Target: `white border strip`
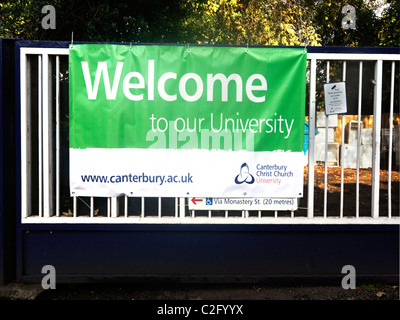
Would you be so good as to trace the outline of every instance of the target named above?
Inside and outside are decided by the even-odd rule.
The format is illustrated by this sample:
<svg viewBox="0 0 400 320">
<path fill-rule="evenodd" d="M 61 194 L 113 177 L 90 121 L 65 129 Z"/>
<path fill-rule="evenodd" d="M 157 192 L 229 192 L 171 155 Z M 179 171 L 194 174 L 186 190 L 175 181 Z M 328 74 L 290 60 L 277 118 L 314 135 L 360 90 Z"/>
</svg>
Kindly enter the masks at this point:
<svg viewBox="0 0 400 320">
<path fill-rule="evenodd" d="M 352 218 L 328 217 L 329 218 L 317 217 L 312 218 L 302 217 L 298 217 L 294 218 L 290 217 L 263 217 L 265 218 L 253 217 L 244 218 L 240 217 L 222 218 L 217 217 L 213 218 L 205 217 L 187 217 L 183 218 L 169 217 L 143 217 L 125 217 L 123 216 L 114 218 L 104 217 L 98 217 L 92 218 L 87 216 L 83 217 L 59 217 L 53 216 L 48 218 L 44 218 L 36 216 L 33 216 L 22 219 L 22 223 L 41 224 L 106 224 L 193 224 L 222 224 L 226 225 L 231 224 L 255 224 L 260 225 L 279 224 L 298 225 L 296 224 L 307 225 L 314 225 L 318 224 L 325 225 L 355 225 L 366 224 L 371 225 L 375 224 L 392 225 L 400 225 L 400 217 L 395 217 L 389 218 L 383 217 L 376 219 L 370 217 Z"/>
<path fill-rule="evenodd" d="M 307 53 L 307 59 L 328 60 L 336 60 L 343 61 L 347 60 L 368 61 L 366 60 L 375 61 L 379 60 L 388 61 L 400 61 L 400 54 L 370 54 L 358 53 L 354 54 L 348 53 L 349 54 L 343 53 Z"/>
<path fill-rule="evenodd" d="M 30 47 L 24 47 L 20 48 L 20 53 L 21 55 L 26 54 L 35 54 L 40 55 L 44 54 L 51 55 L 68 55 L 69 53 L 69 48 L 48 48 Z"/>
</svg>

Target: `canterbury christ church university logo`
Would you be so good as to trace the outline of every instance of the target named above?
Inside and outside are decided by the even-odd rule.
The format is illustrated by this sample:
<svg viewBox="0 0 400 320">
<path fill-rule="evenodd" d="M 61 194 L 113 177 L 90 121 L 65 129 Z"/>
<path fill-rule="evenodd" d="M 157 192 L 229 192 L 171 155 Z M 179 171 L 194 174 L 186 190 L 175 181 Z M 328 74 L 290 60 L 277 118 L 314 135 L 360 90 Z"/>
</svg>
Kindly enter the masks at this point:
<svg viewBox="0 0 400 320">
<path fill-rule="evenodd" d="M 256 183 L 257 184 L 272 184 L 281 185 L 283 179 L 290 178 L 294 176 L 294 172 L 286 165 L 268 164 L 257 164 L 255 167 L 256 171 L 255 173 L 256 179 L 250 172 L 249 166 L 245 161 L 240 167 L 239 173 L 234 180 L 236 184 L 241 184 L 245 183 L 250 184 Z"/>
<path fill-rule="evenodd" d="M 253 176 L 251 175 L 249 171 L 249 167 L 247 163 L 243 163 L 240 168 L 240 173 L 236 176 L 235 181 L 236 184 L 241 184 L 245 182 L 245 183 L 249 184 L 253 184 L 255 180 Z"/>
</svg>

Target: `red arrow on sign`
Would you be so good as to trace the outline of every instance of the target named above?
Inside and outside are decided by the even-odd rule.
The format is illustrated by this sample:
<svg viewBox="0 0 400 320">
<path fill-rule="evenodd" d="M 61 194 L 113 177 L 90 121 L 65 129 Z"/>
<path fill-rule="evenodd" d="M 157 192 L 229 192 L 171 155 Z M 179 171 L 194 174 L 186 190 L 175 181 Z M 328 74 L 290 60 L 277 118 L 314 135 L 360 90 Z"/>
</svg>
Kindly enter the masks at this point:
<svg viewBox="0 0 400 320">
<path fill-rule="evenodd" d="M 204 199 L 200 199 L 192 198 L 191 200 L 194 205 L 198 204 L 196 203 L 198 202 L 202 202 L 203 200 Z"/>
</svg>

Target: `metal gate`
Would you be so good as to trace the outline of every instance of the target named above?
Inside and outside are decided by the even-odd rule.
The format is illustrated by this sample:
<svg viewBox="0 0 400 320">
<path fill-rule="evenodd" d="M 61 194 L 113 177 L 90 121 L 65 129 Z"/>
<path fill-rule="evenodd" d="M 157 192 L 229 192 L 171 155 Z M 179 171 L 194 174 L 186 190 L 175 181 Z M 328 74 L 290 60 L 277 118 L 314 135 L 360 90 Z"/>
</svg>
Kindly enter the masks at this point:
<svg viewBox="0 0 400 320">
<path fill-rule="evenodd" d="M 396 97 L 397 106 L 394 105 L 395 93 L 400 91 L 395 89 L 395 76 L 399 69 L 400 54 L 352 53 L 314 53 L 313 48 L 309 48 L 308 59 L 309 131 L 308 156 L 307 201 L 302 201 L 299 210 L 290 212 L 236 211 L 200 211 L 187 209 L 190 198 L 145 198 L 141 197 L 97 198 L 69 197 L 68 188 L 68 87 L 68 48 L 21 47 L 20 53 L 21 105 L 21 168 L 22 178 L 21 189 L 22 223 L 205 223 L 274 224 L 278 223 L 301 224 L 354 224 L 399 224 L 399 193 L 392 194 L 392 178 L 398 185 L 398 171 L 394 174 L 392 168 L 392 155 L 395 147 L 398 151 L 398 140 L 394 145 L 395 131 L 388 129 L 388 161 L 387 190 L 387 196 L 384 200 L 379 192 L 381 181 L 380 177 L 382 145 L 381 140 L 382 101 L 383 94 L 388 95 L 390 120 L 389 127 L 393 129 L 393 114 L 398 112 L 398 97 Z M 329 198 L 328 193 L 329 178 L 328 171 L 328 133 L 323 147 L 324 187 L 323 207 L 320 214 L 315 211 L 315 178 L 314 171 L 316 163 L 315 154 L 317 94 L 321 95 L 321 82 L 330 82 L 331 73 L 338 79 L 357 84 L 357 138 L 354 142 L 357 149 L 348 150 L 344 147 L 345 135 L 345 116 L 341 117 L 341 143 L 339 164 L 342 164 L 350 152 L 355 153 L 356 161 L 356 193 L 354 197 L 355 211 L 344 207 L 345 190 L 344 185 L 345 176 L 344 165 L 341 165 L 340 180 L 340 200 L 335 211 L 328 215 Z M 373 102 L 372 110 L 373 126 L 370 139 L 371 151 L 367 156 L 371 163 L 372 177 L 370 193 L 370 210 L 360 212 L 360 193 L 361 121 L 363 101 L 363 91 L 368 91 L 369 87 L 363 80 L 363 70 L 373 67 L 373 91 L 369 97 Z M 390 85 L 389 90 L 382 91 L 383 83 L 384 64 L 390 67 Z M 380 212 L 379 205 L 383 201 L 387 202 L 388 212 Z M 358 68 L 357 72 L 348 72 L 346 67 L 351 63 L 352 71 Z M 322 129 L 328 131 L 329 118 Z M 399 122 L 395 129 L 399 131 Z"/>
<path fill-rule="evenodd" d="M 56 268 L 58 281 L 90 281 L 96 279 L 134 278 L 139 279 L 167 278 L 181 281 L 236 280 L 249 280 L 282 277 L 340 277 L 342 265 L 355 265 L 358 277 L 398 277 L 399 263 L 399 124 L 399 68 L 400 54 L 398 48 L 340 48 L 308 47 L 306 126 L 308 130 L 305 141 L 308 146 L 304 159 L 305 171 L 305 189 L 296 211 L 189 210 L 189 198 L 170 198 L 118 197 L 114 198 L 70 197 L 68 187 L 68 42 L 17 41 L 15 49 L 15 90 L 16 208 L 16 279 L 35 282 L 42 277 L 42 265 L 50 264 Z M 322 84 L 335 81 L 346 81 L 350 111 L 344 116 L 324 118 L 320 110 L 323 105 Z M 334 141 L 330 136 L 332 119 L 334 123 Z M 348 174 L 353 175 L 352 183 L 348 182 Z"/>
</svg>

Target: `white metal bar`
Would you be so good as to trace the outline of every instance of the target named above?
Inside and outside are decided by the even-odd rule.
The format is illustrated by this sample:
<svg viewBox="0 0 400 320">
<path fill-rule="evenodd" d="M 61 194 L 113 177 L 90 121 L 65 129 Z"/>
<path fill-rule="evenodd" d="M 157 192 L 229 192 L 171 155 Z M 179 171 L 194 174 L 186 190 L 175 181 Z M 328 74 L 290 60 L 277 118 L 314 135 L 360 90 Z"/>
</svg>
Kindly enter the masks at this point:
<svg viewBox="0 0 400 320">
<path fill-rule="evenodd" d="M 329 119 L 329 115 L 325 115 L 325 153 L 324 174 L 324 204 L 323 215 L 325 219 L 327 216 L 327 199 L 328 179 L 328 127 L 329 129 L 328 123 Z M 330 62 L 328 59 L 327 63 L 326 72 L 327 73 L 326 78 L 327 83 L 331 82 L 330 81 Z"/>
<path fill-rule="evenodd" d="M 359 218 L 359 204 L 360 202 L 359 197 L 360 191 L 359 182 L 360 164 L 360 160 L 361 138 L 361 121 L 362 99 L 362 81 L 363 67 L 363 63 L 361 60 L 359 63 L 359 80 L 358 101 L 358 129 L 357 150 L 357 156 L 356 177 L 356 218 Z"/>
<path fill-rule="evenodd" d="M 390 112 L 389 135 L 389 143 L 388 176 L 388 217 L 391 218 L 392 214 L 392 194 L 391 190 L 392 168 L 392 158 L 393 128 L 393 120 L 394 98 L 394 93 L 395 71 L 395 62 L 392 62 L 391 75 L 391 79 L 390 102 Z"/>
<path fill-rule="evenodd" d="M 94 197 L 90 197 L 90 217 L 93 218 L 94 216 Z"/>
<path fill-rule="evenodd" d="M 178 199 L 179 198 L 175 197 L 175 217 L 178 218 L 179 216 L 179 207 L 178 203 L 179 205 Z"/>
<path fill-rule="evenodd" d="M 385 61 L 400 61 L 400 54 L 369 54 L 363 53 L 359 54 L 347 53 L 307 53 L 307 59 L 312 60 L 349 60 L 372 61 L 380 60 Z M 20 49 L 21 54 L 40 54 L 45 53 L 49 55 L 69 55 L 69 48 L 43 48 L 27 47 Z"/>
<path fill-rule="evenodd" d="M 51 191 L 52 178 L 53 174 L 52 169 L 52 163 L 51 154 L 52 146 L 51 139 L 52 135 L 51 116 L 51 110 L 49 102 L 50 88 L 49 74 L 50 74 L 49 58 L 48 54 L 43 54 L 42 57 L 42 140 L 42 158 L 43 192 L 43 217 L 50 217 L 51 211 L 51 204 L 52 200 Z"/>
<path fill-rule="evenodd" d="M 383 63 L 382 60 L 377 60 L 375 66 L 375 75 L 374 98 L 374 110 L 373 133 L 373 148 L 372 171 L 372 197 L 371 214 L 373 218 L 379 218 L 379 195 L 380 173 L 380 152 L 381 142 L 380 144 L 381 136 L 381 124 L 382 90 L 382 67 Z"/>
<path fill-rule="evenodd" d="M 161 197 L 158 197 L 158 217 L 161 218 L 162 214 L 161 201 Z"/>
<path fill-rule="evenodd" d="M 107 199 L 107 216 L 108 218 L 111 217 L 111 199 L 109 196 Z"/>
<path fill-rule="evenodd" d="M 26 47 L 20 49 L 21 54 L 36 54 L 40 55 L 44 53 L 48 54 L 49 55 L 69 55 L 69 48 L 46 48 L 30 47 Z"/>
<path fill-rule="evenodd" d="M 185 199 L 184 197 L 180 197 L 179 200 L 179 216 L 180 218 L 184 218 L 185 216 Z"/>
<path fill-rule="evenodd" d="M 124 216 L 127 217 L 128 217 L 128 198 L 129 200 L 128 196 L 125 195 L 124 200 Z"/>
<path fill-rule="evenodd" d="M 307 218 L 314 218 L 314 175 L 315 157 L 314 153 L 315 135 L 315 130 L 316 100 L 316 59 L 311 59 L 310 66 L 310 84 L 309 107 L 309 136 L 308 159 L 309 157 L 308 166 L 308 181 Z"/>
<path fill-rule="evenodd" d="M 118 203 L 118 197 L 111 197 L 111 217 L 117 217 L 118 215 L 119 208 Z"/>
<path fill-rule="evenodd" d="M 361 53 L 363 54 L 330 53 L 307 53 L 307 59 L 314 60 L 312 59 L 321 60 L 346 60 L 348 61 L 352 60 L 365 61 L 375 61 L 379 60 L 384 61 L 400 61 L 400 54 L 367 54 Z"/>
<path fill-rule="evenodd" d="M 56 216 L 60 216 L 60 82 L 60 64 L 59 57 L 57 54 L 56 59 L 56 89 L 55 95 L 56 93 L 56 104 L 55 108 L 56 114 L 55 120 L 56 126 L 56 167 L 55 171 L 56 179 Z"/>
<path fill-rule="evenodd" d="M 23 219 L 31 215 L 31 209 L 30 205 L 31 199 L 31 192 L 27 192 L 31 187 L 31 178 L 30 180 L 31 164 L 30 155 L 31 143 L 30 134 L 31 136 L 30 119 L 30 111 L 28 107 L 28 103 L 30 96 L 30 86 L 28 89 L 27 82 L 29 76 L 30 78 L 30 69 L 28 69 L 27 56 L 26 54 L 21 53 L 20 58 L 20 82 L 21 120 L 21 193 L 21 215 Z"/>
<path fill-rule="evenodd" d="M 43 144 L 42 130 L 43 126 L 42 101 L 42 55 L 39 55 L 38 58 L 38 111 L 37 109 L 38 115 L 38 182 L 39 186 L 38 193 L 39 202 L 38 203 L 39 216 L 43 216 L 43 156 L 42 151 L 43 153 L 43 147 L 42 142 Z"/>
<path fill-rule="evenodd" d="M 145 198 L 143 197 L 141 197 L 141 217 L 143 218 L 145 215 Z"/>
<path fill-rule="evenodd" d="M 73 217 L 77 217 L 77 197 L 75 196 L 73 196 Z"/>
<path fill-rule="evenodd" d="M 199 217 L 195 219 L 187 218 L 183 218 L 165 217 L 162 221 L 163 224 L 226 224 L 226 223 L 239 225 L 243 224 L 274 225 L 294 225 L 292 224 L 301 225 L 361 225 L 365 224 L 372 225 L 399 225 L 400 221 L 399 217 L 393 217 L 390 219 L 382 216 L 380 219 L 374 219 L 370 217 L 361 217 L 357 219 L 348 218 L 340 219 L 337 217 L 327 217 L 329 218 L 316 217 L 313 219 L 309 219 L 306 217 L 297 217 L 296 219 L 292 219 L 289 217 L 280 217 L 276 218 L 272 217 L 241 219 L 234 217 L 228 219 L 222 218 L 224 217 L 210 219 L 207 217 Z M 92 220 L 90 217 L 79 217 L 75 218 L 65 217 L 58 217 L 42 218 L 32 216 L 23 220 L 22 223 L 43 224 L 50 223 L 73 224 L 82 223 L 113 224 L 117 223 L 130 224 L 136 223 L 145 224 L 155 224 L 160 223 L 160 219 L 157 217 L 149 217 L 145 219 L 141 219 L 140 217 L 122 217 L 118 219 L 110 219 L 106 217 L 100 217 Z"/>
<path fill-rule="evenodd" d="M 345 116 L 343 113 L 342 118 L 342 130 L 341 134 L 342 134 L 341 142 L 342 146 L 341 161 L 341 177 L 340 206 L 340 215 L 341 219 L 343 217 L 344 203 L 344 154 L 345 147 L 344 149 L 345 135 Z M 346 81 L 346 61 L 343 61 L 343 73 L 342 77 L 343 81 Z"/>
</svg>

